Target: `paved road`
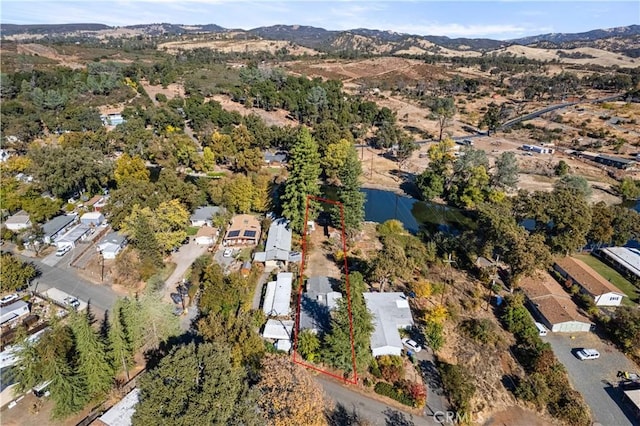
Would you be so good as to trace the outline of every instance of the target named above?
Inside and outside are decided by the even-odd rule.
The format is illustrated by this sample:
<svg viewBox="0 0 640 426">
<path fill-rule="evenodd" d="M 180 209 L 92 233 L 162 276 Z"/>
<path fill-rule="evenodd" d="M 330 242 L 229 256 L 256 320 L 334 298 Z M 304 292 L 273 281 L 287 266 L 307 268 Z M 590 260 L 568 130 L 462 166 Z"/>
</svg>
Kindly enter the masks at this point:
<svg viewBox="0 0 640 426">
<path fill-rule="evenodd" d="M 80 278 L 71 270 L 49 266 L 36 259 L 23 257 L 23 260 L 33 262 L 41 273 L 32 283 L 30 289 L 41 292 L 54 287 L 59 289 L 83 301 L 89 302 L 92 307 L 102 312 L 110 309 L 115 302 L 118 296 L 109 286 L 103 285 L 96 285 Z"/>
<path fill-rule="evenodd" d="M 550 333 L 542 340 L 549 341 L 558 359 L 565 367 L 569 375 L 570 380 L 576 390 L 580 392 L 591 409 L 594 422 L 604 425 L 613 425 L 620 426 L 633 424 L 630 415 L 626 414 L 621 401 L 621 394 L 614 386 L 617 382 L 616 375 L 619 370 L 628 371 L 636 371 L 637 367 L 613 346 L 604 342 L 592 333 L 577 333 L 573 336 L 561 333 Z M 580 361 L 574 354 L 576 348 L 596 348 L 602 356 L 595 360 Z"/>
<path fill-rule="evenodd" d="M 393 426 L 397 425 L 408 426 L 440 425 L 431 417 L 420 417 L 409 413 L 403 412 L 395 408 L 368 397 L 344 385 L 326 377 L 319 375 L 315 379 L 323 388 L 327 396 L 336 403 L 340 405 L 340 409 L 345 410 L 347 415 L 353 416 L 354 412 L 359 418 L 366 419 L 372 426 Z M 345 421 L 336 421 L 330 423 L 335 425 L 344 424 L 349 424 Z"/>
</svg>

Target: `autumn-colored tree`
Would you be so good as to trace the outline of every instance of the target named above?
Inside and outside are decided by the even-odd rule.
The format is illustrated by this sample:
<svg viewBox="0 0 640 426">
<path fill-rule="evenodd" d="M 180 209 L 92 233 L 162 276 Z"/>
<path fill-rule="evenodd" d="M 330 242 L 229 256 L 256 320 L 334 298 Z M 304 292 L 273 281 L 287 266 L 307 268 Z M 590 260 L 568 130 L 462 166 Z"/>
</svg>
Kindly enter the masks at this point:
<svg viewBox="0 0 640 426">
<path fill-rule="evenodd" d="M 304 368 L 291 362 L 288 357 L 269 354 L 263 359 L 261 375 L 256 387 L 260 394 L 258 398 L 258 404 L 269 426 L 305 425 L 312 426 L 327 425 L 326 419 L 323 414 L 325 406 L 324 397 L 321 387 Z"/>
<path fill-rule="evenodd" d="M 126 152 L 117 159 L 115 163 L 114 178 L 118 187 L 119 187 L 132 181 L 131 184 L 134 184 L 138 182 L 149 182 L 150 173 L 145 164 L 144 160 L 138 156 L 131 157 Z"/>
</svg>

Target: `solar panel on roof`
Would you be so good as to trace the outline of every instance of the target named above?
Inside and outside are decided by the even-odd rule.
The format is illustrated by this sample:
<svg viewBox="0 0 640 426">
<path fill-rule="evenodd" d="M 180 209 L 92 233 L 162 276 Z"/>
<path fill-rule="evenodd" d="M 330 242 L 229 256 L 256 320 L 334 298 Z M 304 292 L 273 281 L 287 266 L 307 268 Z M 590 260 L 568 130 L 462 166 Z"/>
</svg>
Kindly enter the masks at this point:
<svg viewBox="0 0 640 426">
<path fill-rule="evenodd" d="M 238 237 L 240 233 L 240 230 L 233 230 L 228 233 L 228 237 Z"/>
<path fill-rule="evenodd" d="M 256 231 L 250 230 L 248 230 L 244 232 L 244 236 L 247 237 L 252 238 L 256 236 Z"/>
</svg>

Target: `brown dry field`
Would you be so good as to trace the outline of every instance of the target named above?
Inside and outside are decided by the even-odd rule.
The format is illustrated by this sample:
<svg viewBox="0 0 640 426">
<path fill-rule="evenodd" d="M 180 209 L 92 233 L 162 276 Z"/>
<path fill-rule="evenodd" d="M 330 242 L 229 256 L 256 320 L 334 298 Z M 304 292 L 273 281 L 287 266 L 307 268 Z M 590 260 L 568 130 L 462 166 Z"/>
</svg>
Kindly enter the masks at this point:
<svg viewBox="0 0 640 426">
<path fill-rule="evenodd" d="M 163 94 L 170 100 L 176 97 L 184 97 L 185 93 L 183 85 L 175 83 L 170 84 L 165 88 L 161 85 L 151 85 L 147 80 L 141 80 L 140 83 L 143 87 L 154 104 L 157 105 L 159 104 L 156 98 L 156 94 Z"/>
<path fill-rule="evenodd" d="M 158 45 L 158 50 L 166 50 L 167 52 L 174 53 L 180 49 L 185 50 L 201 48 L 208 48 L 224 52 L 254 52 L 267 51 L 274 54 L 278 49 L 287 48 L 291 54 L 300 55 L 306 54 L 312 56 L 319 54 L 317 51 L 285 41 L 265 40 L 228 40 L 224 39 L 218 40 L 198 40 L 194 39 L 187 41 L 178 41 L 163 43 Z"/>
<path fill-rule="evenodd" d="M 54 48 L 35 43 L 30 43 L 26 44 L 19 44 L 17 47 L 17 53 L 20 54 L 42 56 L 56 61 L 60 63 L 60 65 L 69 67 L 75 69 L 84 68 L 85 64 L 79 63 L 80 59 L 76 56 L 64 55 L 59 54 Z"/>
<path fill-rule="evenodd" d="M 345 82 L 358 79 L 380 77 L 388 74 L 395 78 L 404 78 L 408 80 L 428 80 L 444 78 L 449 74 L 444 72 L 442 67 L 426 64 L 422 61 L 388 56 L 368 59 L 356 60 L 330 59 L 326 60 L 291 61 L 283 64 L 284 68 L 295 74 L 326 79 L 336 79 Z"/>
<path fill-rule="evenodd" d="M 298 126 L 298 121 L 290 118 L 289 114 L 286 110 L 266 111 L 264 109 L 252 107 L 248 108 L 241 104 L 233 101 L 226 95 L 215 95 L 207 99 L 211 99 L 219 102 L 224 109 L 230 111 L 235 111 L 244 116 L 254 114 L 259 116 L 264 120 L 266 124 L 270 126 L 274 125 L 279 126 Z"/>
</svg>

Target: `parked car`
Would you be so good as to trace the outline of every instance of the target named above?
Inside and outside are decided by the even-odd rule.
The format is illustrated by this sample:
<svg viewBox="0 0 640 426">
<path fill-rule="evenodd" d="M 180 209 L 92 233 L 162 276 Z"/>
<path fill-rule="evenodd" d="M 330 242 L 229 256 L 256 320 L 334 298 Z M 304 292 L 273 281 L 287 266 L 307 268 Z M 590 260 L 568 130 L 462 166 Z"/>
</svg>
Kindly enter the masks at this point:
<svg viewBox="0 0 640 426">
<path fill-rule="evenodd" d="M 13 293 L 5 296 L 0 299 L 0 304 L 4 305 L 19 299 L 19 295 L 17 293 Z"/>
<path fill-rule="evenodd" d="M 223 253 L 223 257 L 231 257 L 233 253 L 233 250 L 228 248 L 229 249 L 225 249 Z"/>
<path fill-rule="evenodd" d="M 179 316 L 183 315 L 185 313 L 183 309 L 180 307 L 176 307 L 173 313 L 174 315 Z"/>
<path fill-rule="evenodd" d="M 600 353 L 595 349 L 581 349 L 576 352 L 577 357 L 581 360 L 584 360 L 597 359 L 600 357 Z"/>
<path fill-rule="evenodd" d="M 72 247 L 70 245 L 66 245 L 57 249 L 56 254 L 57 257 L 63 256 L 70 251 L 71 251 Z"/>
<path fill-rule="evenodd" d="M 176 293 L 171 293 L 170 296 L 173 302 L 177 304 L 181 304 L 182 302 L 182 297 L 180 294 Z"/>
<path fill-rule="evenodd" d="M 76 309 L 80 306 L 80 303 L 77 298 L 73 297 L 68 297 L 64 300 L 67 305 L 71 306 Z"/>
<path fill-rule="evenodd" d="M 416 353 L 420 352 L 423 349 L 416 342 L 408 338 L 403 338 L 402 341 L 403 345 L 407 348 L 411 350 Z"/>
<path fill-rule="evenodd" d="M 188 294 L 188 290 L 187 287 L 181 284 L 177 286 L 177 293 L 183 297 L 187 295 Z"/>
</svg>

